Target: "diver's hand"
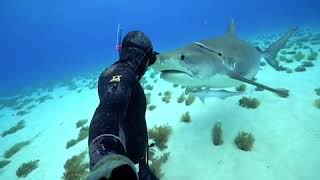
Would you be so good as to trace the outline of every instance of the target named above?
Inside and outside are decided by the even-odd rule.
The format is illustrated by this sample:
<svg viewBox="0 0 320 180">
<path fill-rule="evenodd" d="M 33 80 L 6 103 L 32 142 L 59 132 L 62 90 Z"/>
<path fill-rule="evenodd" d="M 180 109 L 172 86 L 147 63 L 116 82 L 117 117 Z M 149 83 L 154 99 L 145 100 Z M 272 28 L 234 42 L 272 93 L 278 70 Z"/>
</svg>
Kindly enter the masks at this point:
<svg viewBox="0 0 320 180">
<path fill-rule="evenodd" d="M 139 171 L 138 176 L 139 174 L 139 180 L 159 180 L 159 178 L 157 178 L 151 170 L 148 164 L 144 163 L 140 163 L 139 166 Z"/>
</svg>

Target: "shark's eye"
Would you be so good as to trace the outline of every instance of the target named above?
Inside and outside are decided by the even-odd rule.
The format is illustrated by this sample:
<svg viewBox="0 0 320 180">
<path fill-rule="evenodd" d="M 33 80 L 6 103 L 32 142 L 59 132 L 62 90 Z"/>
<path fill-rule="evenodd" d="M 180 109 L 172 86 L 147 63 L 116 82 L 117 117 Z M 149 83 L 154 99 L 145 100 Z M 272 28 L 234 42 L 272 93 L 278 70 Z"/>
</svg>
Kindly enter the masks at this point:
<svg viewBox="0 0 320 180">
<path fill-rule="evenodd" d="M 180 59 L 180 60 L 184 60 L 185 59 L 185 55 L 181 54 Z"/>
</svg>

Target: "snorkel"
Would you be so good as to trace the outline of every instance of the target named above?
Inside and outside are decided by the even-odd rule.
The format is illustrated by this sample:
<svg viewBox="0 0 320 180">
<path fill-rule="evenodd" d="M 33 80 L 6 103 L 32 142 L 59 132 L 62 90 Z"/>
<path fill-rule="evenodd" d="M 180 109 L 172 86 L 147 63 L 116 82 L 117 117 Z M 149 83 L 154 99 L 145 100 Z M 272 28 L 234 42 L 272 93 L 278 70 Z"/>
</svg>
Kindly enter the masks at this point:
<svg viewBox="0 0 320 180">
<path fill-rule="evenodd" d="M 118 24 L 117 31 L 117 39 L 116 46 L 116 50 L 118 53 L 118 54 L 120 58 L 120 53 L 121 49 L 122 45 L 121 47 L 122 39 L 122 30 L 124 29 L 122 29 L 120 24 Z"/>
</svg>

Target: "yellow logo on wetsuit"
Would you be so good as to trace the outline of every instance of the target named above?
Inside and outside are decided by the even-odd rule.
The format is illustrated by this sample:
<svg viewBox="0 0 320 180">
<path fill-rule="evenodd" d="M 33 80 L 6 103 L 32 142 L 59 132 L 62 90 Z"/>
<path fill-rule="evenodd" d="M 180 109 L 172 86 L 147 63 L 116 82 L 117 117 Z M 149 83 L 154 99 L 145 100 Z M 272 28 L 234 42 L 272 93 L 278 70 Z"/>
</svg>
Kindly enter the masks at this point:
<svg viewBox="0 0 320 180">
<path fill-rule="evenodd" d="M 117 82 L 117 83 L 121 81 L 121 79 L 122 75 L 116 75 L 114 76 L 113 76 L 111 80 L 110 79 L 109 83 L 116 82 Z"/>
</svg>

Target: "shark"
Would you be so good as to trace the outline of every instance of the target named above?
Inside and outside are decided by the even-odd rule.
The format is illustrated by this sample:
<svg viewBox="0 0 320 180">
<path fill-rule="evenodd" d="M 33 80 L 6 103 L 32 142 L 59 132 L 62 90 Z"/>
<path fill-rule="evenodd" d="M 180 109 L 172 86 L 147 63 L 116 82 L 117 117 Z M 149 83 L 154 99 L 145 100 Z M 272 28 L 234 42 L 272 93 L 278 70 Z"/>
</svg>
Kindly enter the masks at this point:
<svg viewBox="0 0 320 180">
<path fill-rule="evenodd" d="M 235 87 L 243 83 L 250 84 L 275 93 L 281 97 L 285 97 L 289 96 L 289 90 L 281 88 L 273 88 L 255 81 L 255 77 L 259 70 L 261 61 L 265 59 L 270 66 L 277 71 L 281 71 L 281 67 L 276 59 L 277 54 L 297 29 L 296 27 L 291 29 L 266 49 L 264 51 L 246 41 L 239 39 L 237 35 L 235 22 L 232 20 L 229 25 L 227 31 L 223 35 L 209 39 L 193 42 L 185 46 L 166 52 L 158 54 L 156 63 L 151 66 L 155 71 L 161 73 L 160 77 L 166 81 L 186 87 L 186 93 L 192 94 L 200 98 L 204 102 L 205 97 L 217 97 L 223 99 L 241 94 L 242 93 L 225 90 L 226 88 Z"/>
</svg>

